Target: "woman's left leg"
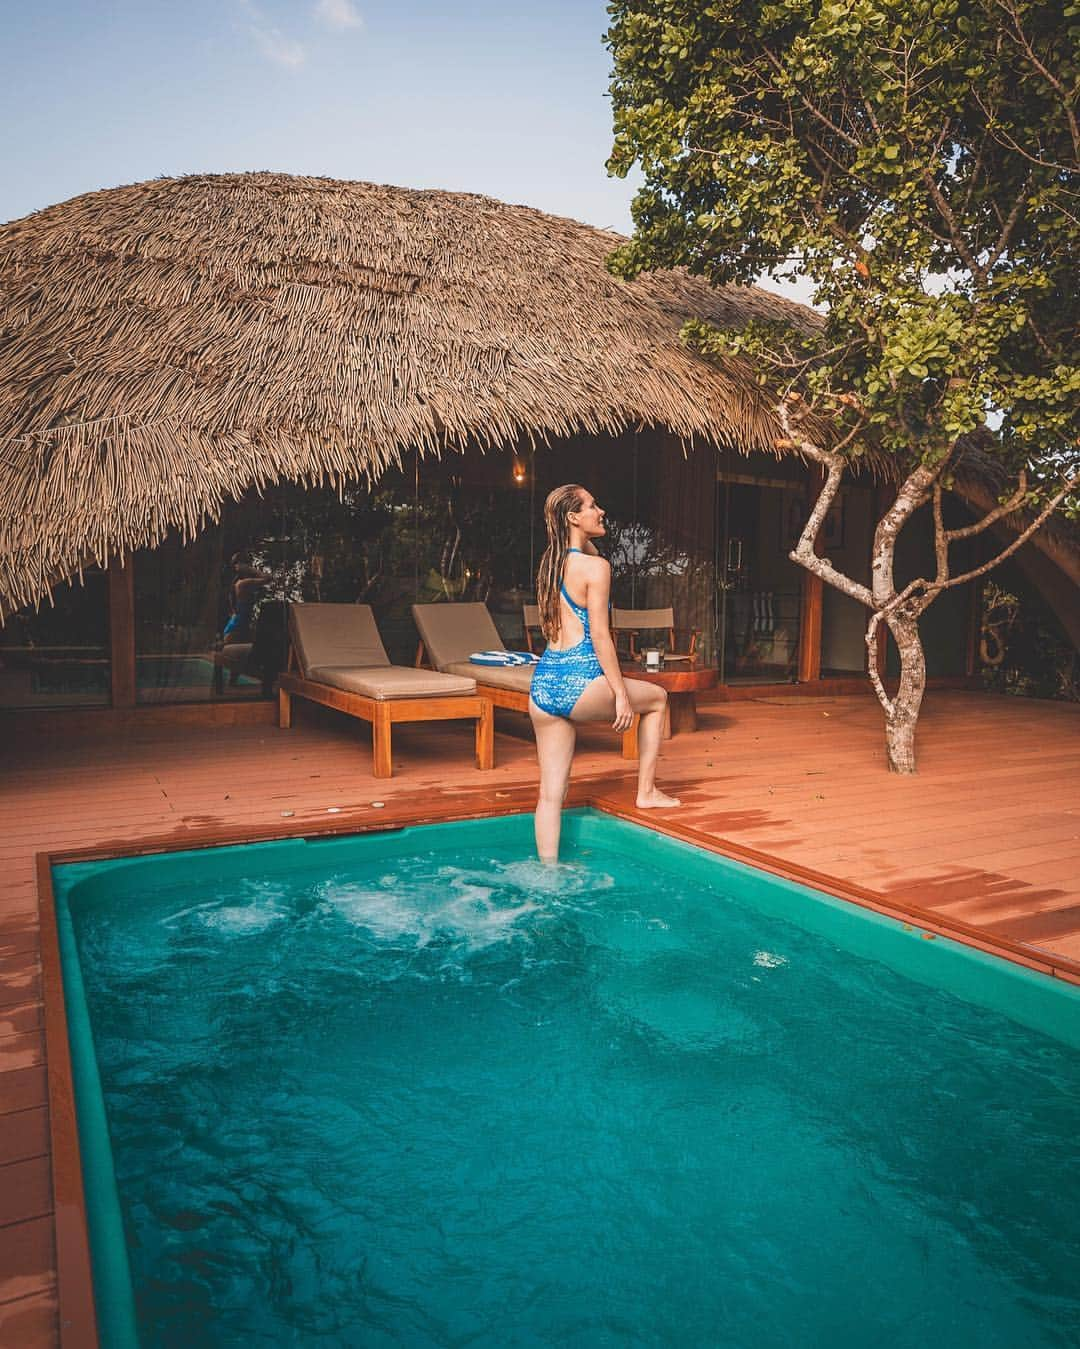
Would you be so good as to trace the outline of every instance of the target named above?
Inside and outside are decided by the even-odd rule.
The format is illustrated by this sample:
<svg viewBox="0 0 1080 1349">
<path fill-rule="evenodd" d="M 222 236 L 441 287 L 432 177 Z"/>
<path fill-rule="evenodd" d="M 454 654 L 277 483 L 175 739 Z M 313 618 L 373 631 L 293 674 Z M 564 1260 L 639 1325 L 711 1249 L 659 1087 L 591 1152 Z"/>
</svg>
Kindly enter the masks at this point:
<svg viewBox="0 0 1080 1349">
<path fill-rule="evenodd" d="M 638 734 L 638 785 L 636 803 L 639 808 L 667 808 L 681 805 L 680 801 L 659 790 L 655 784 L 655 771 L 660 749 L 667 696 L 664 689 L 649 682 L 627 678 L 624 683 L 634 711 L 640 715 Z M 614 695 L 606 678 L 596 677 L 583 691 L 572 712 L 572 720 L 580 723 L 613 721 L 615 705 Z"/>
<path fill-rule="evenodd" d="M 530 699 L 529 710 L 535 733 L 540 771 L 539 797 L 535 814 L 535 833 L 538 856 L 542 862 L 553 863 L 558 862 L 562 807 L 568 787 L 576 739 L 575 729 L 569 719 L 544 712 Z"/>
</svg>

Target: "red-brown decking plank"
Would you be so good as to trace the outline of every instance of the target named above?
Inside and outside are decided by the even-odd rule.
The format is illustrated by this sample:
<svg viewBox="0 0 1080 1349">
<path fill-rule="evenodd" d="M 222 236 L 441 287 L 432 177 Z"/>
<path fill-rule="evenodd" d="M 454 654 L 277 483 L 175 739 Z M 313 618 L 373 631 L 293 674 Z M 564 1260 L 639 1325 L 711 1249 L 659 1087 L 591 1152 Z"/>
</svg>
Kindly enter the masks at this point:
<svg viewBox="0 0 1080 1349">
<path fill-rule="evenodd" d="M 39 1031 L 43 1024 L 42 1003 L 30 1001 L 0 1009 L 0 1038 L 27 1032 Z"/>
<path fill-rule="evenodd" d="M 0 1008 L 5 1008 L 41 998 L 40 965 L 36 949 L 21 951 L 4 959 L 0 965 Z"/>
<path fill-rule="evenodd" d="M 57 1306 L 55 1295 L 49 1292 L 43 1292 L 0 1303 L 0 1345 L 9 1346 L 13 1349 L 54 1349 L 58 1345 Z"/>
<path fill-rule="evenodd" d="M 33 906 L 21 911 L 18 907 L 26 898 L 26 880 L 24 879 L 19 890 L 0 887 L 0 912 L 4 911 L 5 904 L 9 903 L 13 911 L 4 919 L 0 919 L 0 968 L 8 958 L 37 950 L 38 930 L 36 896 L 31 896 L 34 900 Z"/>
<path fill-rule="evenodd" d="M 42 1065 L 29 1068 L 0 1071 L 0 1131 L 6 1127 L 3 1117 L 8 1113 L 45 1105 L 47 1100 L 46 1068 Z"/>
<path fill-rule="evenodd" d="M 55 1254 L 52 1223 L 48 1216 L 0 1227 L 0 1304 L 41 1294 L 53 1295 L 55 1288 Z M 19 1341 L 3 1340 L 2 1344 L 16 1346 Z"/>
<path fill-rule="evenodd" d="M 59 1310 L 55 1287 L 9 1300 L 0 1301 L 0 1345 L 5 1349 L 59 1349 Z"/>
<path fill-rule="evenodd" d="M 1026 943 L 1036 943 L 1044 946 L 1058 937 L 1080 934 L 1080 905 L 1072 904 L 1059 907 L 1047 908 L 1037 913 L 1017 914 L 995 921 L 995 929 L 1011 939 Z"/>
<path fill-rule="evenodd" d="M 17 1225 L 48 1215 L 52 1210 L 51 1177 L 48 1156 L 40 1154 L 30 1158 L 10 1162 L 0 1167 L 0 1228 L 10 1225 Z M 0 1117 L 6 1126 L 11 1117 Z"/>
<path fill-rule="evenodd" d="M 687 806 L 669 817 L 712 835 L 876 891 L 888 902 L 909 905 L 975 925 L 992 948 L 994 935 L 1029 932 L 1027 961 L 1037 967 L 1080 957 L 1080 802 L 1080 708 L 961 693 L 931 692 L 919 727 L 919 777 L 905 780 L 886 772 L 880 708 L 871 697 L 701 703 L 700 731 L 664 743 L 658 780 L 683 792 Z M 302 708 L 290 733 L 269 725 L 128 727 L 113 738 L 100 727 L 86 733 L 16 736 L 0 783 L 0 1032 L 19 1053 L 38 1024 L 40 984 L 34 854 L 163 837 L 183 848 L 207 827 L 310 828 L 375 820 L 372 800 L 387 803 L 377 817 L 385 825 L 420 802 L 434 813 L 469 792 L 497 806 L 529 807 L 536 784 L 535 752 L 524 717 L 497 716 L 496 770 L 479 774 L 472 765 L 472 732 L 465 726 L 395 728 L 395 778 L 377 781 L 372 774 L 370 734 L 345 718 Z M 34 1284 L 0 1295 L 24 1317 L 21 1344 L 51 1343 L 55 1328 L 51 1218 L 0 1227 L 0 1280 L 19 1277 L 10 1234 L 26 1232 L 46 1253 Z M 23 1162 L 42 1119 L 46 1099 L 44 1069 L 36 1065 L 4 1071 L 0 1039 L 0 1124 L 0 1156 Z M 580 735 L 573 780 L 602 782 L 605 795 L 632 807 L 633 767 L 618 758 L 616 737 L 601 728 Z M 0 1318 L 0 1343 L 7 1343 L 8 1324 Z"/>
<path fill-rule="evenodd" d="M 1060 859 L 1073 857 L 1080 875 L 1080 845 L 1075 837 L 1064 836 L 1060 821 L 1056 830 L 1046 827 L 1034 832 L 1036 841 L 1029 843 L 1026 835 L 1019 831 L 985 828 L 973 817 L 966 831 L 936 831 L 928 828 L 915 840 L 896 834 L 883 836 L 875 831 L 875 847 L 846 844 L 842 841 L 824 841 L 813 849 L 816 865 L 828 871 L 830 861 L 846 862 L 856 855 L 878 860 L 880 864 L 898 871 L 921 867 L 929 849 L 947 850 L 958 865 L 976 867 L 989 872 L 1024 864 L 1041 865 L 1050 857 Z"/>
<path fill-rule="evenodd" d="M 33 1108 L 12 1112 L 4 1120 L 4 1124 L 0 1131 L 0 1168 L 11 1162 L 47 1156 L 49 1149 L 48 1115 L 45 1105 Z"/>
<path fill-rule="evenodd" d="M 1048 958 L 1053 959 L 1055 955 L 1080 964 L 1080 930 L 1075 933 L 1055 938 L 1053 942 L 1053 951 Z M 1040 949 L 1040 943 L 1035 941 L 1031 942 L 1033 949 Z"/>
<path fill-rule="evenodd" d="M 44 1062 L 44 1032 L 40 1029 L 0 1036 L 0 1072 L 16 1070 L 31 1067 Z"/>
</svg>

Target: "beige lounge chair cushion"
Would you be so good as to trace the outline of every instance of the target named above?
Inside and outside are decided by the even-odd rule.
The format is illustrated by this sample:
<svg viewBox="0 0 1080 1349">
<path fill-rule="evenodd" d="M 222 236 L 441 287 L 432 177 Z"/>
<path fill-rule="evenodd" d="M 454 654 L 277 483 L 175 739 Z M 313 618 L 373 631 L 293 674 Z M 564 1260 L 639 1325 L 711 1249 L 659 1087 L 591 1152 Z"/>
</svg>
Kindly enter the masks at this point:
<svg viewBox="0 0 1080 1349">
<path fill-rule="evenodd" d="M 379 635 L 370 606 L 357 604 L 305 603 L 292 602 L 289 606 L 289 624 L 291 640 L 302 671 L 310 677 L 310 672 L 317 668 L 368 668 L 378 666 L 390 666 L 390 661 Z"/>
<path fill-rule="evenodd" d="M 504 643 L 485 604 L 481 602 L 450 602 L 438 604 L 413 604 L 412 609 L 414 621 L 431 663 L 438 670 L 446 670 L 452 665 L 467 662 L 471 653 L 502 648 Z M 497 682 L 487 679 L 491 668 L 485 666 L 483 674 L 474 676 L 484 682 Z"/>
<path fill-rule="evenodd" d="M 649 609 L 630 609 L 612 608 L 611 625 L 617 629 L 641 628 L 649 630 L 670 629 L 674 626 L 674 612 L 672 607 Z"/>
<path fill-rule="evenodd" d="M 518 691 L 526 694 L 530 692 L 532 677 L 535 666 L 480 666 L 466 662 L 455 662 L 447 667 L 447 675 L 465 675 L 470 671 L 482 692 L 484 685 L 502 687 Z"/>
<path fill-rule="evenodd" d="M 371 667 L 315 667 L 309 670 L 307 676 L 310 680 L 376 700 L 474 695 L 476 691 L 476 679 L 402 666 L 379 666 Z"/>
</svg>

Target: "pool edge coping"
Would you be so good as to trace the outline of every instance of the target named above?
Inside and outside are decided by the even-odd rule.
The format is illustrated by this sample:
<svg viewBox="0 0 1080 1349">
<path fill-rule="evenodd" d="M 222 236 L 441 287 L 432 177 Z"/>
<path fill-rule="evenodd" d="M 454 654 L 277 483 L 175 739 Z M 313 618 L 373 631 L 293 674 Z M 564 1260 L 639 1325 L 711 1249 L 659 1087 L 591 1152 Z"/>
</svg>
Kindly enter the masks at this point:
<svg viewBox="0 0 1080 1349">
<path fill-rule="evenodd" d="M 53 1217 L 57 1272 L 58 1333 L 60 1349 L 102 1349 L 98 1333 L 86 1205 L 52 873 L 54 865 L 290 839 L 393 832 L 412 827 L 528 813 L 535 805 L 533 789 L 508 789 L 505 800 L 494 802 L 485 788 L 433 807 L 397 807 L 374 819 L 369 808 L 336 815 L 332 821 L 282 819 L 273 824 L 209 827 L 135 839 L 108 840 L 89 847 L 34 853 L 39 916 Z M 570 787 L 567 807 L 592 809 L 920 929 L 924 938 L 942 937 L 1080 987 L 1080 962 L 1063 957 L 1044 958 L 1032 947 L 911 905 L 893 901 L 872 890 L 704 832 L 605 795 L 602 784 L 587 781 Z"/>
</svg>

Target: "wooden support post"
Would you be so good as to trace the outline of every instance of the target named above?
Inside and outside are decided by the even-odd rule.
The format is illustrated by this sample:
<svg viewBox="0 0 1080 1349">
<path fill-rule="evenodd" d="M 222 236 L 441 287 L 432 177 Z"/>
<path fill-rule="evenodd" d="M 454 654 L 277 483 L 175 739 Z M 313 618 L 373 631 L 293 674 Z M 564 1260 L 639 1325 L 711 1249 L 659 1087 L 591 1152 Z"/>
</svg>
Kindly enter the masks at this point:
<svg viewBox="0 0 1080 1349">
<path fill-rule="evenodd" d="M 798 659 L 798 679 L 800 683 L 819 679 L 821 675 L 821 652 L 823 597 L 823 583 L 821 578 L 804 570 L 802 581 L 802 617 L 800 627 Z"/>
<path fill-rule="evenodd" d="M 481 714 L 476 718 L 475 739 L 476 767 L 481 770 L 491 770 L 494 766 L 494 703 L 485 699 L 482 703 Z"/>
<path fill-rule="evenodd" d="M 133 708 L 136 702 L 136 680 L 133 563 L 130 555 L 125 561 L 113 557 L 108 568 L 109 620 L 111 676 L 111 705 L 115 708 Z"/>
<path fill-rule="evenodd" d="M 823 580 L 809 571 L 804 571 L 802 579 L 801 617 L 798 653 L 797 678 L 799 683 L 817 680 L 821 677 L 822 616 L 823 606 Z M 819 493 L 827 478 L 824 469 L 811 470 L 811 489 L 816 488 Z M 821 556 L 823 547 L 820 534 L 815 542 L 815 552 Z"/>
<path fill-rule="evenodd" d="M 392 733 L 391 710 L 389 703 L 382 702 L 376 705 L 372 724 L 373 728 L 373 773 L 376 778 L 390 778 L 392 774 Z"/>
<path fill-rule="evenodd" d="M 695 732 L 698 728 L 696 697 L 693 692 L 685 693 L 675 692 L 669 694 L 668 707 L 669 729 L 672 736 L 687 732 Z"/>
<path fill-rule="evenodd" d="M 630 728 L 622 736 L 622 758 L 629 760 L 635 760 L 639 758 L 638 737 L 638 731 L 640 716 L 635 714 Z"/>
<path fill-rule="evenodd" d="M 983 584 L 984 578 L 980 577 L 969 583 L 969 601 L 967 646 L 965 656 L 965 674 L 969 677 L 973 677 L 979 673 L 979 645 L 981 634 L 983 603 Z"/>
<path fill-rule="evenodd" d="M 292 701 L 291 694 L 279 686 L 278 693 L 278 719 L 279 729 L 291 729 L 291 705 Z"/>
</svg>

